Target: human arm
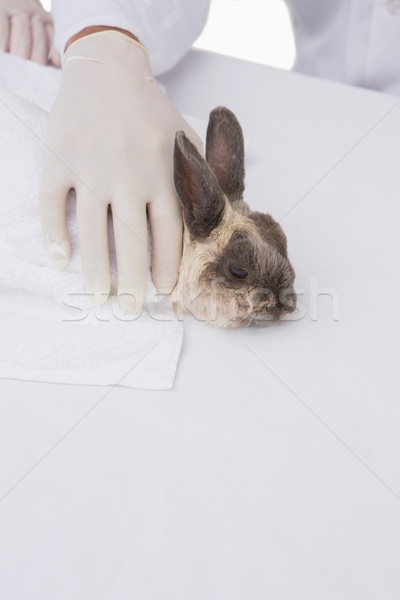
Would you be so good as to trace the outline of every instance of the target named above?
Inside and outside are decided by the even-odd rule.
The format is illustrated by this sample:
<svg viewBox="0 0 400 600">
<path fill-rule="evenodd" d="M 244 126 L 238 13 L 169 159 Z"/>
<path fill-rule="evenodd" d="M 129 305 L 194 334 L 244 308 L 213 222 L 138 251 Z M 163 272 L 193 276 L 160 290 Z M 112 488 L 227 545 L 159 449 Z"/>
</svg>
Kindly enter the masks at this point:
<svg viewBox="0 0 400 600">
<path fill-rule="evenodd" d="M 175 132 L 181 128 L 201 150 L 201 141 L 171 103 L 155 81 L 146 51 L 128 36 L 116 31 L 99 31 L 76 39 L 65 52 L 62 85 L 50 119 L 40 198 L 43 232 L 50 254 L 57 265 L 63 267 L 68 263 L 71 251 L 65 219 L 65 206 L 68 189 L 75 188 L 77 195 L 77 222 L 85 288 L 99 303 L 106 300 L 111 288 L 107 232 L 107 208 L 110 203 L 112 209 L 118 273 L 118 294 L 125 312 L 135 312 L 140 309 L 145 294 L 147 270 L 147 242 L 146 205 L 152 232 L 152 277 L 159 292 L 168 294 L 176 283 L 182 247 L 182 225 L 180 208 L 173 185 L 172 151 Z"/>
</svg>

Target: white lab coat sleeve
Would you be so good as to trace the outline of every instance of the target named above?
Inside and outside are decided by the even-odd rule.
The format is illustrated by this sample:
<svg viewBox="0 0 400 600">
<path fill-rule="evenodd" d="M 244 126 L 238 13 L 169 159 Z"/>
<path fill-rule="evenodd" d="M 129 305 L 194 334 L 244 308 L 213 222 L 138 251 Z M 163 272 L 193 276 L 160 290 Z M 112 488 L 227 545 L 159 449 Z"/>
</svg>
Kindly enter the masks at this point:
<svg viewBox="0 0 400 600">
<path fill-rule="evenodd" d="M 96 25 L 105 25 L 118 27 L 129 31 L 136 35 L 149 52 L 152 68 L 154 75 L 160 74 L 172 68 L 184 55 L 201 32 L 207 19 L 210 0 L 56 0 L 52 0 L 52 13 L 54 22 L 55 38 L 55 44 L 62 57 L 66 42 L 74 35 L 86 27 Z"/>
</svg>

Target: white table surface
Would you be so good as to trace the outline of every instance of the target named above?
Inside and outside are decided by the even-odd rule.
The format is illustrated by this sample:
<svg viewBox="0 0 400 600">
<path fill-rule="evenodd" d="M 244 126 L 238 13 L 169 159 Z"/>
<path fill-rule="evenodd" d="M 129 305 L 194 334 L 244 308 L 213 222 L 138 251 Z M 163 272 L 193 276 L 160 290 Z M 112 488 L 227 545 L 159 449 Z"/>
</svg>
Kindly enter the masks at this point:
<svg viewBox="0 0 400 600">
<path fill-rule="evenodd" d="M 184 346 L 173 392 L 149 392 L 123 388 L 69 386 L 0 380 L 0 597 L 4 600 L 109 600 L 238 600 L 285 599 L 396 600 L 400 597 L 400 406 L 399 339 L 400 106 L 397 98 L 288 73 L 194 50 L 163 80 L 173 101 L 184 112 L 204 119 L 215 105 L 226 104 L 238 115 L 248 139 L 246 200 L 256 209 L 268 211 L 281 222 L 288 238 L 290 256 L 297 273 L 300 309 L 295 319 L 263 329 L 220 331 L 189 318 L 185 319 Z"/>
</svg>

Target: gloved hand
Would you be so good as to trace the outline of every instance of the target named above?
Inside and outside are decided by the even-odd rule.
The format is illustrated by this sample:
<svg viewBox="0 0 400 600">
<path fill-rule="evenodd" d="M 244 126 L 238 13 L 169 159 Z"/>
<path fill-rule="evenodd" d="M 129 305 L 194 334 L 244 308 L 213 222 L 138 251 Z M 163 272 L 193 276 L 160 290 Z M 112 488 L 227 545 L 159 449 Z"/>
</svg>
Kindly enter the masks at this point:
<svg viewBox="0 0 400 600">
<path fill-rule="evenodd" d="M 53 44 L 53 25 L 51 15 L 42 6 L 38 0 L 0 0 L 0 51 L 7 52 L 23 58 L 33 60 L 41 64 L 46 64 L 50 62 L 55 66 L 60 67 L 60 57 Z"/>
<path fill-rule="evenodd" d="M 152 232 L 152 278 L 159 293 L 169 293 L 176 283 L 182 248 L 182 230 L 181 209 L 173 185 L 173 152 L 175 132 L 183 129 L 201 151 L 201 141 L 154 81 L 147 53 L 132 39 L 116 31 L 104 31 L 79 38 L 66 50 L 61 88 L 50 117 L 40 198 L 42 226 L 49 252 L 55 264 L 63 268 L 68 264 L 71 251 L 66 225 L 65 208 L 67 191 L 74 187 L 77 197 L 77 221 L 80 251 L 86 292 L 94 295 L 95 301 L 103 303 L 110 293 L 110 268 L 107 232 L 107 208 L 110 203 L 112 211 L 118 274 L 118 298 L 125 312 L 139 312 L 144 299 L 147 279 L 147 239 L 146 204 Z"/>
</svg>

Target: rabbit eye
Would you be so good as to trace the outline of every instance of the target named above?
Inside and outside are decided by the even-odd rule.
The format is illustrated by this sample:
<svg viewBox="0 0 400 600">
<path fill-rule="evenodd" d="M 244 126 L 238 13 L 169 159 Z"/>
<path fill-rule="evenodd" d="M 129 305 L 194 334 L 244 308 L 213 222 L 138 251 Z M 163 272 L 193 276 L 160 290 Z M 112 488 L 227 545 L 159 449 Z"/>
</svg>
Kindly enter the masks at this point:
<svg viewBox="0 0 400 600">
<path fill-rule="evenodd" d="M 229 273 L 236 279 L 244 279 L 248 276 L 248 271 L 245 269 L 240 267 L 234 266 L 233 267 L 229 267 Z"/>
</svg>

